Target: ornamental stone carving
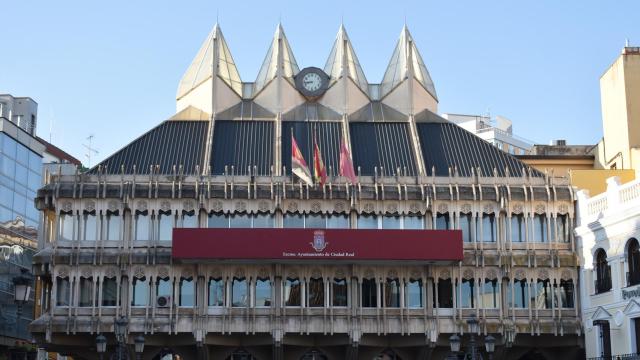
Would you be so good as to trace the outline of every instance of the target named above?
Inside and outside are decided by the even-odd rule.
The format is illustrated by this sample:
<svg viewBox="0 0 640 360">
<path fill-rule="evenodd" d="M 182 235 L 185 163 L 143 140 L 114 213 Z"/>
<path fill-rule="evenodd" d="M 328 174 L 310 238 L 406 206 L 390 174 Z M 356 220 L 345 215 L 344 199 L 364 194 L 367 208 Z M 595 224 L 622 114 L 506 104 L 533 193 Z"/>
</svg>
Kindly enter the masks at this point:
<svg viewBox="0 0 640 360">
<path fill-rule="evenodd" d="M 540 269 L 538 273 L 538 278 L 544 280 L 550 279 L 549 278 L 549 273 L 547 269 Z"/>
<path fill-rule="evenodd" d="M 523 212 L 523 205 L 519 203 L 518 204 L 514 204 L 512 208 L 512 213 L 518 214 L 522 214 Z"/>
<path fill-rule="evenodd" d="M 235 203 L 235 210 L 238 212 L 245 212 L 247 207 L 247 205 L 245 201 L 239 201 Z"/>
<path fill-rule="evenodd" d="M 463 203 L 461 207 L 461 212 L 464 213 L 471 213 L 472 209 L 472 208 L 471 204 L 467 203 Z"/>
<path fill-rule="evenodd" d="M 562 271 L 561 275 L 561 279 L 566 281 L 571 280 L 572 280 L 572 276 L 570 271 L 566 269 Z"/>
<path fill-rule="evenodd" d="M 114 200 L 110 200 L 108 203 L 108 211 L 113 212 L 115 212 L 119 210 L 120 205 L 118 201 Z"/>
<path fill-rule="evenodd" d="M 366 278 L 370 279 L 375 277 L 375 272 L 371 269 L 366 269 L 364 273 L 364 278 Z"/>
<path fill-rule="evenodd" d="M 287 204 L 287 211 L 290 212 L 297 212 L 298 210 L 298 203 L 293 201 L 292 201 Z"/>
<path fill-rule="evenodd" d="M 398 274 L 396 270 L 389 270 L 387 276 L 388 278 L 393 279 L 398 278 Z"/>
<path fill-rule="evenodd" d="M 234 270 L 233 276 L 238 279 L 243 278 L 245 277 L 245 273 L 244 268 L 238 267 Z"/>
<path fill-rule="evenodd" d="M 525 270 L 519 269 L 517 270 L 516 270 L 514 274 L 514 278 L 518 280 L 522 280 L 526 278 Z"/>
<path fill-rule="evenodd" d="M 63 278 L 69 276 L 69 268 L 65 266 L 58 266 L 57 270 L 58 274 L 58 276 Z"/>
<path fill-rule="evenodd" d="M 448 204 L 444 203 L 439 203 L 437 207 L 437 212 L 443 214 L 448 212 Z"/>
<path fill-rule="evenodd" d="M 137 266 L 134 270 L 134 277 L 139 279 L 145 277 L 145 271 L 144 267 L 140 266 Z"/>
<path fill-rule="evenodd" d="M 546 208 L 544 204 L 537 204 L 535 207 L 535 213 L 540 214 L 544 214 Z"/>
<path fill-rule="evenodd" d="M 439 279 L 450 279 L 451 277 L 450 271 L 445 269 L 446 270 L 442 270 L 439 275 Z"/>
<path fill-rule="evenodd" d="M 341 201 L 340 202 L 336 202 L 334 205 L 334 211 L 338 213 L 341 213 L 345 211 L 346 207 L 345 203 Z"/>
<path fill-rule="evenodd" d="M 494 213 L 494 206 L 491 204 L 485 204 L 483 207 L 483 213 L 489 214 Z"/>
<path fill-rule="evenodd" d="M 193 201 L 191 200 L 185 200 L 183 203 L 183 210 L 189 212 L 194 210 L 195 209 L 195 205 Z"/>
<path fill-rule="evenodd" d="M 463 272 L 462 278 L 465 279 L 473 279 L 474 277 L 474 272 L 470 269 L 465 269 Z"/>
<path fill-rule="evenodd" d="M 486 278 L 491 279 L 496 279 L 497 277 L 497 271 L 494 269 L 488 269 L 486 272 Z"/>
<path fill-rule="evenodd" d="M 192 269 L 188 268 L 184 268 L 186 269 L 182 269 L 181 276 L 182 277 L 186 279 L 194 278 L 193 277 L 193 273 Z"/>
<path fill-rule="evenodd" d="M 144 212 L 148 210 L 148 205 L 146 201 L 138 201 L 136 204 L 136 210 L 140 212 Z"/>
<path fill-rule="evenodd" d="M 320 269 L 318 268 L 313 268 L 311 274 L 311 278 L 313 278 L 317 279 L 322 278 L 322 273 Z"/>
<path fill-rule="evenodd" d="M 415 280 L 420 279 L 422 278 L 421 273 L 419 270 L 416 269 L 412 271 L 410 275 L 410 278 Z"/>
<path fill-rule="evenodd" d="M 314 201 L 311 205 L 311 212 L 316 213 L 322 212 L 321 211 L 321 206 L 320 202 Z"/>
<path fill-rule="evenodd" d="M 257 277 L 261 279 L 265 279 L 269 278 L 269 271 L 265 268 L 263 267 L 258 270 Z"/>
<path fill-rule="evenodd" d="M 118 273 L 118 272 L 117 268 L 113 267 L 107 267 L 105 270 L 105 277 L 110 278 L 112 278 L 117 277 Z"/>
<path fill-rule="evenodd" d="M 363 205 L 363 212 L 368 213 L 373 213 L 375 210 L 375 206 L 373 203 L 369 202 Z"/>
<path fill-rule="evenodd" d="M 346 278 L 346 275 L 344 269 L 340 268 L 338 268 L 335 273 L 335 277 L 339 279 Z"/>
<path fill-rule="evenodd" d="M 292 279 L 298 278 L 298 270 L 295 268 L 290 268 L 292 269 L 288 269 L 286 277 Z"/>
<path fill-rule="evenodd" d="M 409 211 L 412 213 L 419 213 L 420 211 L 420 207 L 419 203 L 416 203 L 414 202 L 409 205 Z"/>
<path fill-rule="evenodd" d="M 560 204 L 558 208 L 558 213 L 563 214 L 564 214 L 568 213 L 569 209 L 569 208 L 567 204 Z"/>
<path fill-rule="evenodd" d="M 73 211 L 72 210 L 72 203 L 69 201 L 65 201 L 62 203 L 61 210 L 66 213 Z"/>
<path fill-rule="evenodd" d="M 395 203 L 391 203 L 387 204 L 386 208 L 386 212 L 391 213 L 397 213 L 398 211 L 398 204 L 394 202 Z"/>
<path fill-rule="evenodd" d="M 169 201 L 162 201 L 160 206 L 160 210 L 164 212 L 169 212 L 171 209 L 171 205 Z"/>
<path fill-rule="evenodd" d="M 96 205 L 95 201 L 91 200 L 85 203 L 85 206 L 84 210 L 88 212 L 92 212 L 95 211 L 95 207 Z"/>
<path fill-rule="evenodd" d="M 258 210 L 261 212 L 268 212 L 270 209 L 269 202 L 265 200 L 260 200 L 258 204 Z"/>
<path fill-rule="evenodd" d="M 85 278 L 88 278 L 92 276 L 92 269 L 89 267 L 83 267 L 81 270 L 81 276 Z"/>
<path fill-rule="evenodd" d="M 157 268 L 157 273 L 159 278 L 168 278 L 169 276 L 169 268 L 167 267 L 162 266 Z"/>
<path fill-rule="evenodd" d="M 223 202 L 219 200 L 214 200 L 212 204 L 212 207 L 211 207 L 214 212 L 221 212 L 223 209 Z"/>
</svg>

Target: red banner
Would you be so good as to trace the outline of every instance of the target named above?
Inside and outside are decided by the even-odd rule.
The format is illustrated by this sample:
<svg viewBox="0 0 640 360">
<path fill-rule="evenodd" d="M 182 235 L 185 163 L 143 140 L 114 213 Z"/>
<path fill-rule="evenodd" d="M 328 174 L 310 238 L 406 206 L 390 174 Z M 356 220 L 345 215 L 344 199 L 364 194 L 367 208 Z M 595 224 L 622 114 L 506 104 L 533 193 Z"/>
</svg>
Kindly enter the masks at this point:
<svg viewBox="0 0 640 360">
<path fill-rule="evenodd" d="M 238 229 L 216 228 L 174 228 L 173 234 L 172 257 L 177 260 L 263 260 L 269 262 L 275 262 L 283 260 L 336 260 L 349 262 L 370 261 L 410 261 L 426 263 L 459 261 L 463 258 L 462 235 L 461 230 L 376 230 L 354 229 L 266 229 L 248 228 Z"/>
</svg>

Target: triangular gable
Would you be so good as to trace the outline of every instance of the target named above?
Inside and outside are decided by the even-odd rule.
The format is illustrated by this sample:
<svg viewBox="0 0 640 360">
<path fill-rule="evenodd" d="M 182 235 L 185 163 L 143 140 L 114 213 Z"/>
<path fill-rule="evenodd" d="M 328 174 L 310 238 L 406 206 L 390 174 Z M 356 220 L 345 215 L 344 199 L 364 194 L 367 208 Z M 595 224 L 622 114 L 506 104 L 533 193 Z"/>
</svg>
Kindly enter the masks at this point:
<svg viewBox="0 0 640 360">
<path fill-rule="evenodd" d="M 282 55 L 282 77 L 287 79 L 293 84 L 293 77 L 299 72 L 299 68 L 281 24 L 279 24 L 274 35 L 271 43 L 254 84 L 253 95 L 257 94 L 272 80 L 277 76 L 278 63 L 280 52 Z"/>
<path fill-rule="evenodd" d="M 633 315 L 640 314 L 640 303 L 635 299 L 631 299 L 625 308 L 624 307 L 623 313 L 626 315 Z"/>
<path fill-rule="evenodd" d="M 606 310 L 601 306 L 600 305 L 591 317 L 591 320 L 595 321 L 600 320 L 610 320 L 613 316 Z"/>
<path fill-rule="evenodd" d="M 336 82 L 345 75 L 350 78 L 361 91 L 368 96 L 368 82 L 345 29 L 343 25 L 341 25 L 337 35 L 333 46 L 324 68 L 325 73 L 329 74 L 331 84 Z"/>
</svg>

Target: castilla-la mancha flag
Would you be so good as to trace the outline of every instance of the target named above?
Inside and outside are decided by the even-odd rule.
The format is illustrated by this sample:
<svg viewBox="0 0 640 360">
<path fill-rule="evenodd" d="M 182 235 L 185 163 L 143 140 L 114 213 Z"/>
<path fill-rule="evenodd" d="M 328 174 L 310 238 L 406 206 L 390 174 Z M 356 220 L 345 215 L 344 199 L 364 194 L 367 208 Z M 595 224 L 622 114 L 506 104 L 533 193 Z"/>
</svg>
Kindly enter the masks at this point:
<svg viewBox="0 0 640 360">
<path fill-rule="evenodd" d="M 327 178 L 327 174 L 326 169 L 324 163 L 322 159 L 321 153 L 314 135 L 314 169 L 315 181 L 322 186 L 326 183 Z"/>
<path fill-rule="evenodd" d="M 292 156 L 291 163 L 292 169 L 292 173 L 298 176 L 301 180 L 305 182 L 309 185 L 313 185 L 312 177 L 306 162 L 292 134 L 291 140 Z"/>
<path fill-rule="evenodd" d="M 340 157 L 340 175 L 347 178 L 353 184 L 357 183 L 357 178 L 354 169 L 350 154 L 344 140 L 341 142 Z"/>
</svg>

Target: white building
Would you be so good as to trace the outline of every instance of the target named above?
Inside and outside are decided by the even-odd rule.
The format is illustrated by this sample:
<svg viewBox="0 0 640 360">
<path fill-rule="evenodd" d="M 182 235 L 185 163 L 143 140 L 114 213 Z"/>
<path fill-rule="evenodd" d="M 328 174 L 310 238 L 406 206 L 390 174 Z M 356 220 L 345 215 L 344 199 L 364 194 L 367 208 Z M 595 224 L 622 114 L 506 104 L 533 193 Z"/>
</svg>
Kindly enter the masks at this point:
<svg viewBox="0 0 640 360">
<path fill-rule="evenodd" d="M 489 116 L 477 115 L 453 114 L 445 113 L 442 117 L 452 122 L 469 131 L 488 142 L 494 145 L 500 149 L 513 155 L 524 155 L 532 148 L 531 141 L 520 137 L 513 134 L 513 130 L 512 121 L 502 116 L 497 116 L 492 120 Z"/>
<path fill-rule="evenodd" d="M 583 265 L 580 284 L 582 304 L 582 314 L 585 327 L 585 340 L 587 357 L 599 357 L 607 359 L 611 356 L 640 353 L 640 248 L 638 242 L 640 238 L 640 179 L 621 185 L 618 176 L 607 179 L 608 186 L 606 192 L 590 198 L 587 191 L 579 191 L 578 196 L 578 225 L 575 231 L 578 245 L 581 249 L 580 261 Z M 640 358 L 635 356 L 626 358 Z"/>
</svg>

